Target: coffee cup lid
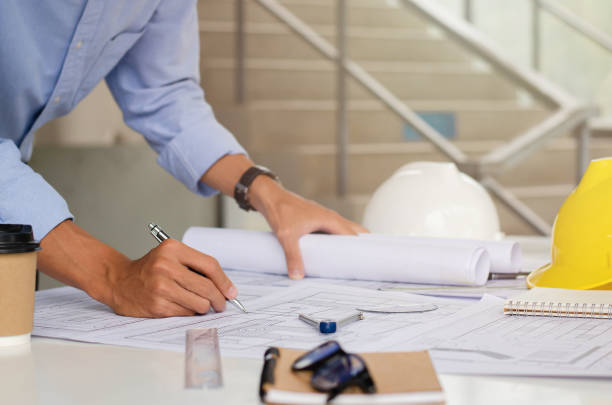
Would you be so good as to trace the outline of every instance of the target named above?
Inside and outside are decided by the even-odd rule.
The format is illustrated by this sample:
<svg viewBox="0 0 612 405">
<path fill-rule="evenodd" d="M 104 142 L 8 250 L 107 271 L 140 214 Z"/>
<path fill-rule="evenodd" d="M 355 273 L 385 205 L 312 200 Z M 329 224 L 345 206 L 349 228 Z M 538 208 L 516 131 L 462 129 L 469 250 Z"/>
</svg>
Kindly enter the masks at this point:
<svg viewBox="0 0 612 405">
<path fill-rule="evenodd" d="M 34 240 L 33 233 L 31 225 L 13 224 L 0 224 L 0 254 L 5 253 L 22 253 L 35 251 L 40 249 L 40 245 L 38 241 Z"/>
</svg>

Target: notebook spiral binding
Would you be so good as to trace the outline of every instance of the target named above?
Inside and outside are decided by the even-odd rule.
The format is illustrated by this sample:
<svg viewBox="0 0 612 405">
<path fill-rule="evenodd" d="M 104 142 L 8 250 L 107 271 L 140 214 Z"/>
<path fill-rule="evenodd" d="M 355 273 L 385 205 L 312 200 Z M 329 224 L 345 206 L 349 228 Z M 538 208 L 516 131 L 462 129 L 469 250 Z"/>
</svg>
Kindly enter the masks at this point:
<svg viewBox="0 0 612 405">
<path fill-rule="evenodd" d="M 565 317 L 567 316 L 593 318 L 601 318 L 612 319 L 612 304 L 599 304 L 548 302 L 523 301 L 519 300 L 508 300 L 504 308 L 504 313 L 511 315 L 534 315 L 558 317 Z"/>
</svg>

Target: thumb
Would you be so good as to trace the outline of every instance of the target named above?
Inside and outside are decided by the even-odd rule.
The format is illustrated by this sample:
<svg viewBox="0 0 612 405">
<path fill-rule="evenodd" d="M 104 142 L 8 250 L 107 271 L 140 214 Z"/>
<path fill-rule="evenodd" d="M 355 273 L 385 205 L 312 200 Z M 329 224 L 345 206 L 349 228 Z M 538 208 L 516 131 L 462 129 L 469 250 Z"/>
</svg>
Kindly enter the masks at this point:
<svg viewBox="0 0 612 405">
<path fill-rule="evenodd" d="M 288 273 L 289 277 L 296 280 L 304 278 L 304 266 L 301 253 L 299 246 L 299 238 L 292 237 L 288 238 L 278 239 L 284 251 L 287 265 Z"/>
</svg>

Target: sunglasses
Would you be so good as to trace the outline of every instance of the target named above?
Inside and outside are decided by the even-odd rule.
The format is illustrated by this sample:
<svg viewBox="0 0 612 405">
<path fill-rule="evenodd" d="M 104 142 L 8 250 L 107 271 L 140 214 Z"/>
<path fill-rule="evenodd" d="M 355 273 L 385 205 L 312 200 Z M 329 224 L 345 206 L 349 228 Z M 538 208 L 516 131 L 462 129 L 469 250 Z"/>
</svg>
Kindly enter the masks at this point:
<svg viewBox="0 0 612 405">
<path fill-rule="evenodd" d="M 337 341 L 328 341 L 308 352 L 296 359 L 292 365 L 292 370 L 296 372 L 308 370 L 312 371 L 311 385 L 316 391 L 327 393 L 327 403 L 333 399 L 350 386 L 357 386 L 365 393 L 376 393 L 376 388 L 374 382 L 370 375 L 364 360 L 358 355 L 345 352 Z"/>
</svg>

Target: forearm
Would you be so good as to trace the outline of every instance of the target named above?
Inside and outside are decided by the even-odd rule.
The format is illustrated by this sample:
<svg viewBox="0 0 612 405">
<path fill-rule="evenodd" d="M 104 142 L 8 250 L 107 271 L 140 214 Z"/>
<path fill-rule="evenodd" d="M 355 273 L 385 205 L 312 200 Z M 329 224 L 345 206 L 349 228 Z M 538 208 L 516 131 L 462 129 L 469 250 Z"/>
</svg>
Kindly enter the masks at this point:
<svg viewBox="0 0 612 405">
<path fill-rule="evenodd" d="M 125 267 L 130 261 L 126 256 L 109 246 L 96 239 L 71 221 L 63 221 L 42 239 L 41 244 L 42 249 L 39 254 L 38 261 L 38 269 L 50 276 L 66 284 L 84 290 L 95 299 L 108 305 L 112 305 L 112 293 L 110 289 L 110 278 L 111 270 L 121 267 Z"/>
<path fill-rule="evenodd" d="M 227 155 L 218 160 L 202 177 L 201 181 L 218 190 L 224 194 L 233 197 L 234 192 L 234 188 L 240 178 L 254 163 L 246 156 L 242 154 L 237 154 L 233 155 Z M 248 196 L 250 202 L 257 210 L 265 215 L 267 210 L 278 200 L 284 190 L 281 185 L 272 179 L 266 176 L 258 176 L 251 185 Z"/>
</svg>

